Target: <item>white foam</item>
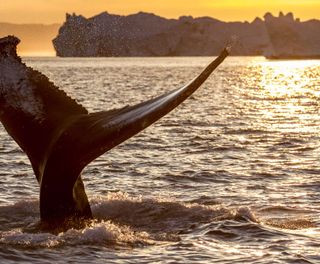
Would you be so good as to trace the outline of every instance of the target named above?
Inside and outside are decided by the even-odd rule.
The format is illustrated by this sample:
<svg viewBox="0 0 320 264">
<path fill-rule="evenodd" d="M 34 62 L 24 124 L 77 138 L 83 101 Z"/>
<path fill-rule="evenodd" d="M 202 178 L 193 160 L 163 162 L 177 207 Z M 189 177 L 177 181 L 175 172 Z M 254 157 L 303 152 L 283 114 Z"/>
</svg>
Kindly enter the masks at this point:
<svg viewBox="0 0 320 264">
<path fill-rule="evenodd" d="M 235 212 L 235 218 L 240 217 L 241 217 L 253 222 L 259 222 L 256 216 L 252 210 L 248 207 L 242 207 L 238 208 Z"/>
<path fill-rule="evenodd" d="M 187 230 L 192 225 L 196 225 L 202 223 L 209 223 L 226 219 L 231 219 L 244 218 L 250 221 L 257 222 L 256 218 L 252 210 L 247 207 L 242 207 L 234 209 L 228 209 L 221 205 L 202 205 L 195 203 L 185 203 L 173 200 L 172 198 L 148 198 L 140 196 L 136 197 L 129 196 L 128 193 L 118 192 L 116 193 L 110 193 L 105 197 L 99 197 L 91 200 L 91 205 L 93 213 L 96 219 L 89 223 L 85 228 L 78 230 L 74 229 L 70 229 L 57 235 L 42 232 L 38 233 L 26 233 L 20 228 L 0 232 L 0 244 L 14 245 L 30 247 L 54 247 L 66 245 L 88 244 L 132 246 L 137 245 L 145 245 L 157 243 L 161 241 L 177 241 L 179 231 Z M 25 225 L 38 221 L 38 203 L 37 201 L 23 201 L 10 206 L 6 209 L 0 209 L 16 213 L 25 220 L 28 217 L 33 217 L 32 221 L 24 221 Z"/>
<path fill-rule="evenodd" d="M 88 244 L 92 245 L 95 244 L 99 245 L 103 244 L 108 245 L 123 245 L 148 244 L 152 243 L 148 233 L 131 230 L 129 227 L 117 225 L 109 221 L 103 221 L 101 222 L 94 222 L 83 229 L 79 230 L 74 229 L 70 229 L 57 235 L 46 233 L 28 233 L 24 232 L 20 229 L 17 229 L 8 231 L 0 232 L 0 245 L 3 244 L 15 246 L 34 247 L 44 247 L 48 248 L 66 245 Z"/>
<path fill-rule="evenodd" d="M 60 237 L 52 234 L 46 233 L 25 233 L 19 229 L 15 230 L 13 230 L 5 232 L 0 232 L 0 244 L 1 244 L 30 247 L 49 247 L 47 248 L 54 247 L 60 245 L 62 241 Z"/>
<path fill-rule="evenodd" d="M 72 241 L 77 243 L 94 244 L 133 244 L 140 243 L 144 244 L 149 243 L 149 237 L 148 233 L 144 232 L 133 231 L 130 227 L 117 225 L 109 221 L 104 221 L 100 222 L 94 222 L 89 226 L 81 230 L 70 229 L 66 232 L 59 235 L 66 241 Z"/>
</svg>

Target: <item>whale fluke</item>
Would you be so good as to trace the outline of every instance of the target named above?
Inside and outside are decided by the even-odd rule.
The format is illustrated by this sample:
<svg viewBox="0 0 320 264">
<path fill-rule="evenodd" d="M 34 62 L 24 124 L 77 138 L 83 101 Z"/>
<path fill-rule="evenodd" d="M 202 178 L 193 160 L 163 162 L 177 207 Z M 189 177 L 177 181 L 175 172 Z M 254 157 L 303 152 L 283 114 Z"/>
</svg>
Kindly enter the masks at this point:
<svg viewBox="0 0 320 264">
<path fill-rule="evenodd" d="M 13 35 L 0 40 L 0 119 L 8 132 L 28 156 L 40 186 L 40 210 L 41 220 L 48 222 L 60 222 L 70 218 L 88 218 L 92 217 L 89 203 L 86 195 L 81 177 L 81 171 L 91 162 L 98 157 L 146 128 L 170 112 L 195 92 L 228 55 L 227 48 L 195 78 L 189 84 L 153 99 L 132 106 L 95 113 L 90 113 L 82 106 L 49 81 L 47 77 L 22 63 L 20 58 L 16 54 L 16 46 L 20 41 Z"/>
</svg>

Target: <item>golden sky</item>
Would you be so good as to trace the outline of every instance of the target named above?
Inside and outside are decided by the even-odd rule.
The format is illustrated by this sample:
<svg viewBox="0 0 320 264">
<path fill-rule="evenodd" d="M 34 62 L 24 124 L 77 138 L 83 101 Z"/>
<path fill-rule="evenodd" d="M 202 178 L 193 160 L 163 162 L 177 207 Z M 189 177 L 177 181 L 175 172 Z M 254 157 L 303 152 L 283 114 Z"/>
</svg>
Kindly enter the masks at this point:
<svg viewBox="0 0 320 264">
<path fill-rule="evenodd" d="M 191 15 L 195 17 L 202 16 L 209 16 L 226 21 L 242 21 L 246 20 L 251 21 L 257 16 L 261 17 L 268 11 L 277 14 L 280 10 L 286 13 L 290 11 L 303 20 L 314 18 L 320 19 L 320 0 L 269 0 L 265 1 L 257 0 L 161 0 L 0 0 L 0 22 L 25 23 L 61 23 L 65 20 L 65 12 L 81 14 L 87 17 L 95 15 L 104 11 L 115 14 L 131 14 L 140 11 L 151 12 L 165 17 L 176 18 L 182 15 Z"/>
</svg>

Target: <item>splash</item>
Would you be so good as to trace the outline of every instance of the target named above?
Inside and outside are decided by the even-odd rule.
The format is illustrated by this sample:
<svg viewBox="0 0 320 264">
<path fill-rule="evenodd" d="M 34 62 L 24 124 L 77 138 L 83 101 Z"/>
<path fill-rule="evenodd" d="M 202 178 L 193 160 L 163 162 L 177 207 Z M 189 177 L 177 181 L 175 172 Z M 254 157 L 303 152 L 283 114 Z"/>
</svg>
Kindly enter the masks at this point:
<svg viewBox="0 0 320 264">
<path fill-rule="evenodd" d="M 108 247 L 137 247 L 156 244 L 164 242 L 178 242 L 185 236 L 205 229 L 206 234 L 219 240 L 234 239 L 256 232 L 274 232 L 269 228 L 297 230 L 315 227 L 315 223 L 309 219 L 296 218 L 288 217 L 288 213 L 281 219 L 275 217 L 274 210 L 284 212 L 280 207 L 268 207 L 256 212 L 251 207 L 227 207 L 221 204 L 209 205 L 202 205 L 201 201 L 188 203 L 179 201 L 166 197 L 151 198 L 142 196 L 131 196 L 124 192 L 114 192 L 102 197 L 98 197 L 91 200 L 93 213 L 95 220 L 90 221 L 81 229 L 70 229 L 64 232 L 53 234 L 39 230 L 34 230 L 30 233 L 30 226 L 39 220 L 37 216 L 38 212 L 38 201 L 33 200 L 20 202 L 10 206 L 0 207 L 0 213 L 12 216 L 6 223 L 1 223 L 3 227 L 0 233 L 0 244 L 28 248 L 53 248 L 74 245 L 96 245 Z M 268 226 L 265 231 L 264 225 Z M 15 220 L 16 224 L 12 224 Z"/>
<path fill-rule="evenodd" d="M 72 229 L 56 234 L 52 234 L 30 228 L 37 221 L 38 205 L 38 201 L 29 201 L 19 202 L 13 205 L 0 208 L 0 212 L 13 216 L 4 224 L 7 225 L 0 234 L 0 244 L 35 248 L 42 247 L 48 248 L 68 245 L 87 244 L 85 245 L 126 246 L 135 246 L 148 245 L 165 241 L 180 241 L 180 233 L 192 232 L 192 229 L 204 223 L 211 223 L 228 219 L 249 219 L 255 221 L 253 214 L 249 208 L 232 209 L 228 209 L 221 205 L 203 205 L 196 203 L 187 203 L 179 202 L 169 198 L 160 197 L 156 198 L 151 198 L 139 196 L 133 197 L 123 192 L 118 192 L 114 193 L 110 193 L 105 197 L 94 198 L 91 202 L 95 220 L 88 222 L 84 228 L 78 230 Z M 14 221 L 18 222 L 13 226 L 9 223 Z"/>
</svg>

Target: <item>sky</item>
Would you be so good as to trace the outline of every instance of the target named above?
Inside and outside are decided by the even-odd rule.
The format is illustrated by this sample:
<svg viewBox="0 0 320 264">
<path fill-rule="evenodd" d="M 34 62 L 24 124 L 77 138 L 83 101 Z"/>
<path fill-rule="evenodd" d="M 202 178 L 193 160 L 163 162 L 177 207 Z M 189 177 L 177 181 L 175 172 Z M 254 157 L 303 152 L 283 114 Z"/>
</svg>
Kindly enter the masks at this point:
<svg viewBox="0 0 320 264">
<path fill-rule="evenodd" d="M 190 15 L 195 17 L 204 16 L 210 16 L 225 21 L 251 21 L 257 16 L 262 17 L 267 11 L 277 15 L 282 10 L 284 13 L 291 12 L 302 20 L 306 20 L 314 18 L 320 19 L 320 0 L 269 0 L 265 1 L 259 0 L 163 0 L 0 0 L 0 22 L 21 23 L 41 23 L 45 24 L 58 23 L 62 23 L 65 19 L 65 12 L 80 14 L 90 17 L 105 11 L 114 14 L 119 14 L 124 15 L 136 13 L 140 11 L 150 12 L 168 18 L 177 18 L 182 15 Z"/>
</svg>

